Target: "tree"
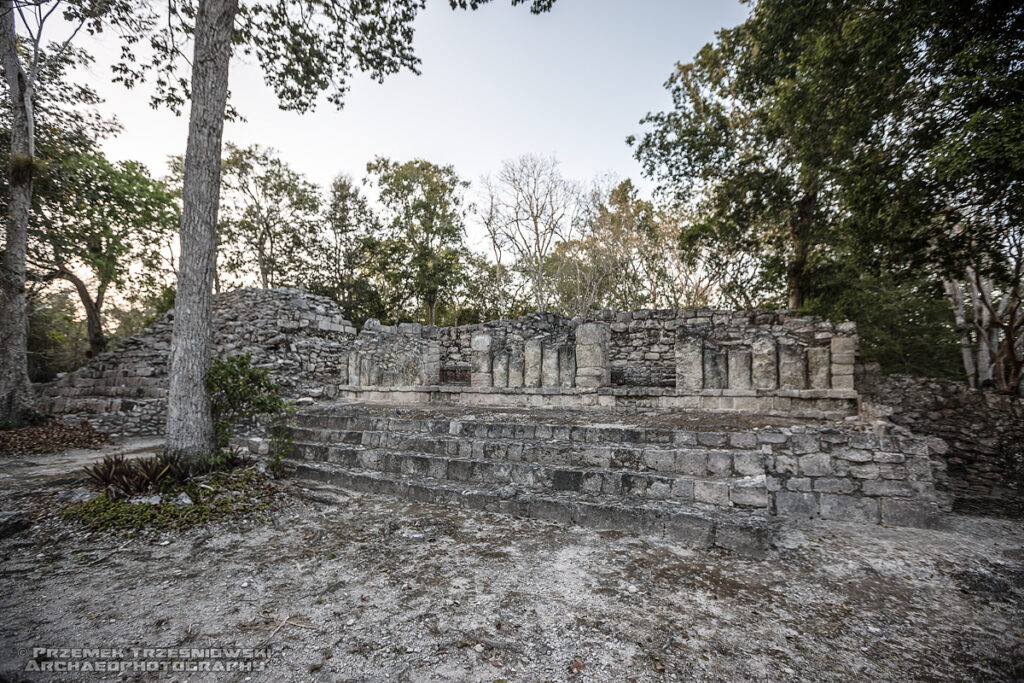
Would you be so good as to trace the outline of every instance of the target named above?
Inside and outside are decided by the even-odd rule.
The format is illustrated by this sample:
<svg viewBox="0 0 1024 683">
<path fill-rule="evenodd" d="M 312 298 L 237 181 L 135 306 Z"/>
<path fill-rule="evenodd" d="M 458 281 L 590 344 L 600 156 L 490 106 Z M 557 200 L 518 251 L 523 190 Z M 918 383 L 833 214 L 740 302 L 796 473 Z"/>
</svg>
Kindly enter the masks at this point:
<svg viewBox="0 0 1024 683">
<path fill-rule="evenodd" d="M 288 283 L 294 284 L 308 259 L 315 239 L 320 200 L 318 188 L 274 155 L 274 151 L 256 146 L 240 148 L 228 143 L 227 154 L 222 167 L 222 193 L 219 244 L 224 253 L 227 270 L 237 277 L 254 270 L 263 289 Z"/>
<path fill-rule="evenodd" d="M 42 281 L 65 280 L 75 288 L 86 315 L 90 352 L 97 355 L 107 347 L 102 314 L 108 290 L 113 286 L 123 290 L 132 285 L 136 294 L 143 295 L 158 288 L 162 244 L 178 223 L 178 209 L 172 194 L 166 186 L 150 177 L 146 168 L 137 162 L 110 163 L 101 153 L 88 153 L 52 160 L 34 202 L 29 260 L 33 269 L 32 278 Z"/>
<path fill-rule="evenodd" d="M 36 99 L 45 98 L 47 91 L 66 92 L 66 88 L 50 82 L 48 77 L 54 73 L 53 65 L 61 66 L 73 51 L 72 40 L 83 29 L 96 34 L 109 22 L 134 29 L 146 22 L 135 3 L 125 0 L 98 2 L 77 2 L 58 0 L 40 0 L 36 2 L 20 2 L 5 0 L 0 3 L 0 58 L 7 90 L 7 102 L 10 119 L 10 154 L 9 158 L 7 220 L 3 257 L 0 263 L 0 423 L 20 423 L 34 414 L 27 367 L 26 255 L 36 161 Z M 44 40 L 44 30 L 47 23 L 58 9 L 70 30 L 64 40 L 48 44 Z"/>
<path fill-rule="evenodd" d="M 333 180 L 321 228 L 313 241 L 301 278 L 310 290 L 333 298 L 349 320 L 359 324 L 372 317 L 380 318 L 384 315 L 382 299 L 365 274 L 365 269 L 372 259 L 370 244 L 379 237 L 381 229 L 379 220 L 370 207 L 365 197 L 350 177 L 341 174 Z"/>
<path fill-rule="evenodd" d="M 379 199 L 384 208 L 386 237 L 377 245 L 380 256 L 375 261 L 377 273 L 389 283 L 396 312 L 411 298 L 417 298 L 426 310 L 428 323 L 434 325 L 437 303 L 452 291 L 462 266 L 465 213 L 463 193 L 469 183 L 459 178 L 452 166 L 439 166 L 420 159 L 399 163 L 379 157 L 367 165 L 367 170 L 379 190 Z"/>
<path fill-rule="evenodd" d="M 538 312 L 545 312 L 552 300 L 551 281 L 551 257 L 558 242 L 570 239 L 579 205 L 579 188 L 561 175 L 556 159 L 525 155 L 515 160 L 504 161 L 495 181 L 485 181 L 491 215 L 489 221 L 497 244 L 511 252 L 531 284 L 533 301 Z"/>
<path fill-rule="evenodd" d="M 200 0 L 193 27 L 185 24 L 184 17 L 174 11 L 163 39 L 151 42 L 157 53 L 157 60 L 139 60 L 130 50 L 118 70 L 120 79 L 130 86 L 155 69 L 171 74 L 181 54 L 178 37 L 194 35 L 191 83 L 175 77 L 158 77 L 156 99 L 175 107 L 191 99 L 189 136 L 184 168 L 181 256 L 171 357 L 167 443 L 167 451 L 193 456 L 212 452 L 215 445 L 209 399 L 202 380 L 210 362 L 210 292 L 214 278 L 220 178 L 220 151 L 227 100 L 229 60 L 234 43 L 246 54 L 255 54 L 263 69 L 266 82 L 275 90 L 282 108 L 303 112 L 312 108 L 321 92 L 328 91 L 328 101 L 341 106 L 353 69 L 365 72 L 378 80 L 405 67 L 415 71 L 418 61 L 412 53 L 412 22 L 424 0 L 398 0 L 370 3 L 343 3 L 332 0 L 272 1 L 248 5 L 239 10 L 238 0 Z M 475 8 L 488 0 L 451 0 L 452 7 Z M 536 13 L 548 10 L 554 0 L 534 0 L 530 10 Z"/>
</svg>

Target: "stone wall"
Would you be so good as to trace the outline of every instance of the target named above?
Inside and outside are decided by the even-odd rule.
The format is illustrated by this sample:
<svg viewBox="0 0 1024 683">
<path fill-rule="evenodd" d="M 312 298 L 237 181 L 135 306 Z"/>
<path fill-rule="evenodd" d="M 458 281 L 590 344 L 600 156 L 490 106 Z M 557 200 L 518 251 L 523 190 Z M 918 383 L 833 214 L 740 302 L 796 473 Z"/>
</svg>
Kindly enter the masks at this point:
<svg viewBox="0 0 1024 683">
<path fill-rule="evenodd" d="M 250 353 L 255 366 L 267 368 L 288 396 L 303 396 L 323 390 L 324 382 L 347 381 L 349 357 L 355 330 L 342 316 L 331 300 L 290 289 L 241 289 L 213 296 L 214 353 L 220 357 Z M 166 411 L 167 370 L 173 319 L 173 310 L 143 332 L 128 339 L 117 348 L 96 357 L 83 367 L 36 388 L 41 409 L 71 419 L 85 419 L 98 428 L 116 435 L 160 434 L 164 428 Z"/>
<path fill-rule="evenodd" d="M 519 374 L 520 361 L 525 362 L 526 342 L 531 339 L 542 340 L 550 344 L 568 344 L 575 326 L 572 321 L 556 314 L 547 313 L 530 315 L 511 320 L 501 320 L 454 327 L 424 328 L 424 336 L 435 338 L 439 342 L 442 384 L 470 384 L 473 361 L 472 341 L 474 336 L 485 332 L 493 338 L 492 352 L 498 356 L 507 355 L 512 368 L 513 382 L 511 386 L 517 386 L 515 378 Z"/>
<path fill-rule="evenodd" d="M 784 311 L 758 311 L 736 312 L 706 309 L 688 310 L 644 310 L 629 312 L 601 311 L 595 319 L 609 324 L 611 332 L 609 348 L 612 384 L 631 386 L 672 386 L 689 391 L 724 389 L 853 390 L 853 372 L 856 349 L 856 330 L 852 323 L 835 324 L 818 317 L 800 316 Z"/>
<path fill-rule="evenodd" d="M 857 384 L 862 394 L 861 415 L 868 420 L 885 420 L 937 441 L 934 450 L 943 467 L 936 479 L 936 487 L 953 495 L 955 505 L 960 508 L 1003 511 L 1009 509 L 1024 510 L 1024 398 L 990 390 L 971 390 L 964 383 L 899 375 L 884 375 L 874 365 L 859 368 Z"/>
<path fill-rule="evenodd" d="M 440 348 L 437 340 L 424 337 L 422 325 L 411 323 L 389 326 L 382 325 L 374 318 L 365 323 L 354 343 L 352 352 L 349 356 L 347 372 L 343 384 L 362 386 L 417 386 L 438 384 L 440 380 Z"/>
</svg>

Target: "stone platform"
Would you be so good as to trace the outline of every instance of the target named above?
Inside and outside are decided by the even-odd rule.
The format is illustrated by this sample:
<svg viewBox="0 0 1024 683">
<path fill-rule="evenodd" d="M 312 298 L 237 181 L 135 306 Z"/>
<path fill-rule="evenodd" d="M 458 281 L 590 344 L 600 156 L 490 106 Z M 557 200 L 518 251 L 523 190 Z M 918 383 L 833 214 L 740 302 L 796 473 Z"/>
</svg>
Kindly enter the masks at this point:
<svg viewBox="0 0 1024 683">
<path fill-rule="evenodd" d="M 437 404 L 523 408 L 560 408 L 573 409 L 597 407 L 608 409 L 646 408 L 704 412 L 733 412 L 761 415 L 837 420 L 856 415 L 858 408 L 858 395 L 855 391 L 836 389 L 812 390 L 773 390 L 769 391 L 724 389 L 692 391 L 660 387 L 527 387 L 505 388 L 456 385 L 406 386 L 369 386 L 336 385 L 324 387 L 330 398 L 376 403 Z"/>
<path fill-rule="evenodd" d="M 294 474 L 345 488 L 599 528 L 666 536 L 696 546 L 715 546 L 757 556 L 770 548 L 773 529 L 787 518 L 820 518 L 897 526 L 934 527 L 946 502 L 935 492 L 927 444 L 915 438 L 874 435 L 852 423 L 744 414 L 717 414 L 641 408 L 625 409 L 506 408 L 439 405 L 418 407 L 344 402 L 317 405 L 299 414 L 292 432 L 293 446 L 287 464 Z M 264 451 L 265 443 L 255 439 L 249 447 Z"/>
</svg>

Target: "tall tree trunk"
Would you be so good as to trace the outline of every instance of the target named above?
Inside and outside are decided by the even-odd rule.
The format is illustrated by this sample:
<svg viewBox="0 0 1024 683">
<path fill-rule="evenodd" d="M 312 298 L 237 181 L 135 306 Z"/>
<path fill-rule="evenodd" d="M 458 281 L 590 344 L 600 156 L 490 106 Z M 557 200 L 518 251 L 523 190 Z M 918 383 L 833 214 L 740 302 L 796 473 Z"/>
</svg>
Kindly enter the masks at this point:
<svg viewBox="0 0 1024 683">
<path fill-rule="evenodd" d="M 212 287 L 216 265 L 217 222 L 220 188 L 221 153 L 233 24 L 239 0 L 201 0 L 196 18 L 190 121 L 183 182 L 180 267 L 178 275 L 171 354 L 166 447 L 168 452 L 194 457 L 213 453 L 215 446 L 210 400 L 203 381 L 210 364 Z"/>
<path fill-rule="evenodd" d="M 32 86 L 19 61 L 13 2 L 7 0 L 0 3 L 0 56 L 8 85 L 11 109 L 11 143 L 9 165 L 9 198 L 5 246 L 0 272 L 0 423 L 19 424 L 30 418 L 33 413 L 32 391 L 27 369 L 26 251 L 28 226 L 33 187 L 34 153 L 32 117 Z"/>
<path fill-rule="evenodd" d="M 789 264 L 787 276 L 788 302 L 788 308 L 795 310 L 803 307 L 808 291 L 807 282 L 807 265 L 809 258 L 810 246 L 809 242 L 812 222 L 817 200 L 815 192 L 808 192 L 799 201 L 798 214 L 795 224 L 791 224 L 790 235 L 793 251 L 793 256 Z"/>
<path fill-rule="evenodd" d="M 71 283 L 75 288 L 86 314 L 88 339 L 90 347 L 90 354 L 94 356 L 104 352 L 107 346 L 107 341 L 103 332 L 101 315 L 102 297 L 102 288 L 94 301 L 84 281 L 62 266 L 61 277 Z"/>
</svg>

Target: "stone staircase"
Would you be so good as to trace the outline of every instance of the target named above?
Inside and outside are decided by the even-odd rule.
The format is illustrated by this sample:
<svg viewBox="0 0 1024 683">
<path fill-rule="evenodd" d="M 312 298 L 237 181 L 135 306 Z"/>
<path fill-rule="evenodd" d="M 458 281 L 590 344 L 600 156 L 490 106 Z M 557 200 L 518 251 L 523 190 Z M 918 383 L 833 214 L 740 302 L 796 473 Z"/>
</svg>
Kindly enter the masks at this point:
<svg viewBox="0 0 1024 683">
<path fill-rule="evenodd" d="M 889 463 L 902 458 L 899 440 L 884 442 L 865 434 L 846 435 L 831 426 L 735 415 L 681 418 L 679 412 L 537 410 L 523 411 L 442 406 L 417 408 L 361 404 L 322 405 L 298 415 L 292 431 L 293 446 L 287 463 L 296 476 L 355 490 L 391 495 L 418 501 L 493 511 L 590 527 L 661 535 L 700 547 L 714 546 L 754 556 L 763 555 L 771 544 L 772 530 L 780 517 L 822 517 L 880 522 L 881 499 L 849 496 L 857 480 L 855 474 L 878 477 L 876 470 L 849 470 L 871 462 L 883 446 L 890 450 L 878 455 Z M 822 444 L 836 446 L 836 468 L 824 471 Z M 778 467 L 788 468 L 792 459 L 793 477 L 778 476 Z M 836 479 L 834 469 L 845 470 L 846 479 Z M 838 459 L 843 448 L 850 463 Z"/>
</svg>

